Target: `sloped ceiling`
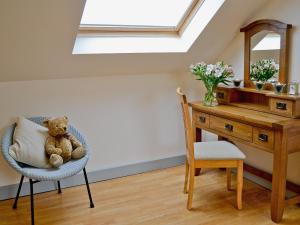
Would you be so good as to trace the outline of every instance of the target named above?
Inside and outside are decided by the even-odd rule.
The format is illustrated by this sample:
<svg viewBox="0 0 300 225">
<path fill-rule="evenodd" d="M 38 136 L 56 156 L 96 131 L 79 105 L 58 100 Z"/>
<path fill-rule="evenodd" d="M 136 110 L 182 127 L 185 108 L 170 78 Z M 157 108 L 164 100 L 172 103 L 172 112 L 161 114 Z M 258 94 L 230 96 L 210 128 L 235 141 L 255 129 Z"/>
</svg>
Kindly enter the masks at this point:
<svg viewBox="0 0 300 225">
<path fill-rule="evenodd" d="M 199 61 L 212 61 L 224 49 L 238 32 L 240 27 L 249 22 L 256 11 L 270 0 L 227 0 L 219 11 L 187 53 L 143 54 L 75 55 L 71 55 L 85 1 L 81 0 L 0 0 L 0 81 L 32 80 L 97 76 L 110 75 L 160 73 L 176 73 L 186 71 L 191 63 Z"/>
</svg>

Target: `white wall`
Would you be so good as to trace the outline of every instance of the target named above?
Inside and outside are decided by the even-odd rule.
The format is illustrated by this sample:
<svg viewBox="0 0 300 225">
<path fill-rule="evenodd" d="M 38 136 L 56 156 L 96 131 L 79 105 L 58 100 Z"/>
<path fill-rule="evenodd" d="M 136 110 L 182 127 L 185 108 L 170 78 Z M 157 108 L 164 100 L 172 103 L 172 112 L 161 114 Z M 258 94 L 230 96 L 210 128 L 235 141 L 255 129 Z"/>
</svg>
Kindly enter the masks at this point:
<svg viewBox="0 0 300 225">
<path fill-rule="evenodd" d="M 51 116 L 69 115 L 71 123 L 75 125 L 86 137 L 90 146 L 93 151 L 87 169 L 91 171 L 165 158 L 185 154 L 182 121 L 179 104 L 176 94 L 176 88 L 180 86 L 185 87 L 195 83 L 194 89 L 188 92 L 189 96 L 193 96 L 198 99 L 200 87 L 196 87 L 200 82 L 194 82 L 192 77 L 186 74 L 175 75 L 171 74 L 147 74 L 149 75 L 107 76 L 96 78 L 69 79 L 37 81 L 0 82 L 0 102 L 1 108 L 0 127 L 3 128 L 13 122 L 17 116 L 36 116 L 40 115 Z M 1 154 L 0 161 L 0 186 L 17 183 L 20 178 L 4 161 Z"/>
<path fill-rule="evenodd" d="M 300 81 L 300 68 L 299 64 L 300 58 L 300 32 L 299 28 L 300 22 L 300 16 L 299 12 L 300 4 L 300 0 L 273 0 L 260 10 L 257 15 L 249 20 L 249 22 L 259 19 L 276 19 L 294 25 L 291 33 L 290 64 L 289 66 L 290 70 L 290 80 L 295 80 Z M 237 76 L 243 79 L 243 65 L 244 61 L 243 57 L 244 41 L 244 37 L 243 33 L 239 33 L 230 44 L 222 53 L 218 58 L 224 60 L 225 62 L 233 65 Z M 271 154 L 256 150 L 249 151 L 245 151 L 247 158 L 246 162 L 266 171 L 271 172 L 272 170 L 272 156 Z M 289 156 L 288 179 L 296 183 L 300 184 L 300 153 L 296 153 Z"/>
</svg>

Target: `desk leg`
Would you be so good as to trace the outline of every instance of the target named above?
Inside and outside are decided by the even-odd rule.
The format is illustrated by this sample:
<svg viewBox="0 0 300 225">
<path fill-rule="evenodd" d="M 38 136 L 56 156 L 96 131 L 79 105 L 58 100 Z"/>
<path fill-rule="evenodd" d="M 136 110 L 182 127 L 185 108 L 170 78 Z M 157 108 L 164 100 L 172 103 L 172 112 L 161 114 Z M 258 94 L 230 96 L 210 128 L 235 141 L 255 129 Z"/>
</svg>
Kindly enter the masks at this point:
<svg viewBox="0 0 300 225">
<path fill-rule="evenodd" d="M 286 183 L 287 163 L 288 159 L 287 144 L 287 136 L 286 131 L 275 131 L 275 145 L 273 163 L 272 189 L 271 202 L 271 217 L 274 222 L 278 223 L 282 220 L 285 204 Z"/>
<path fill-rule="evenodd" d="M 196 126 L 194 130 L 195 132 L 194 136 L 195 142 L 201 142 L 202 140 L 202 129 L 196 128 Z M 195 176 L 199 176 L 201 171 L 201 168 L 196 168 L 195 171 Z"/>
</svg>

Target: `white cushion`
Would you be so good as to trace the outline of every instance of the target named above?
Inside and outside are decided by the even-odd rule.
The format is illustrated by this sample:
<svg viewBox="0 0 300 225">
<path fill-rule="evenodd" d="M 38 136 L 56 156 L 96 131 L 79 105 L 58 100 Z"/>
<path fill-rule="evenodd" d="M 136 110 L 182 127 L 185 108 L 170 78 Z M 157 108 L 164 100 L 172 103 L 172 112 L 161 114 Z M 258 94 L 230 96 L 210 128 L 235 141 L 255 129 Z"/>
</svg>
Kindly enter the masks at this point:
<svg viewBox="0 0 300 225">
<path fill-rule="evenodd" d="M 11 145 L 9 149 L 9 153 L 16 161 L 24 163 L 28 165 L 40 168 L 49 168 L 48 160 L 45 151 L 45 142 L 48 135 L 48 129 L 23 117 L 19 117 L 17 123 L 14 133 L 13 140 L 13 145 Z"/>
<path fill-rule="evenodd" d="M 241 159 L 245 159 L 245 155 L 234 145 L 228 142 L 224 141 L 214 141 L 210 142 L 198 142 L 194 143 L 194 156 L 196 160 L 198 159 L 205 160 L 214 160 Z"/>
</svg>

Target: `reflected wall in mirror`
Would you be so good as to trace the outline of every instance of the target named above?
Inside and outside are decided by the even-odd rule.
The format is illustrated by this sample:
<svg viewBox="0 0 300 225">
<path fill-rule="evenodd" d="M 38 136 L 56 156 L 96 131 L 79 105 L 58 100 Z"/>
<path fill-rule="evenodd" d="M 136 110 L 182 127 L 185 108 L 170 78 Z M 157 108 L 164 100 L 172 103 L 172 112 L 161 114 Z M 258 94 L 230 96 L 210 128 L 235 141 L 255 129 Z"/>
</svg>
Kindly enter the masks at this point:
<svg viewBox="0 0 300 225">
<path fill-rule="evenodd" d="M 280 34 L 270 31 L 264 30 L 257 33 L 251 37 L 250 44 L 250 78 L 252 81 L 269 82 L 273 83 L 278 82 L 279 69 L 280 57 L 280 48 L 281 38 Z M 263 73 L 258 73 L 257 70 L 266 71 Z"/>
<path fill-rule="evenodd" d="M 241 32 L 245 32 L 245 51 L 244 58 L 245 62 L 244 73 L 244 77 L 245 87 L 250 87 L 254 89 L 255 85 L 253 81 L 272 82 L 288 83 L 288 65 L 289 31 L 292 25 L 283 23 L 275 20 L 258 20 L 241 29 Z M 268 68 L 267 72 L 261 73 L 256 72 L 263 67 Z M 272 85 L 265 85 L 266 89 L 271 89 Z"/>
</svg>

